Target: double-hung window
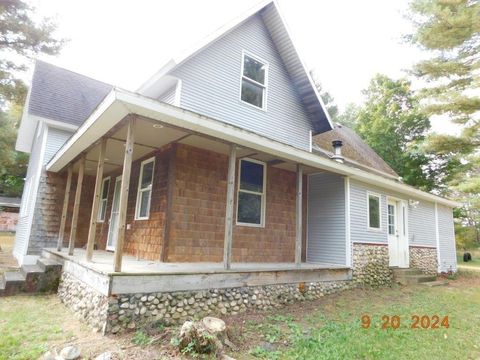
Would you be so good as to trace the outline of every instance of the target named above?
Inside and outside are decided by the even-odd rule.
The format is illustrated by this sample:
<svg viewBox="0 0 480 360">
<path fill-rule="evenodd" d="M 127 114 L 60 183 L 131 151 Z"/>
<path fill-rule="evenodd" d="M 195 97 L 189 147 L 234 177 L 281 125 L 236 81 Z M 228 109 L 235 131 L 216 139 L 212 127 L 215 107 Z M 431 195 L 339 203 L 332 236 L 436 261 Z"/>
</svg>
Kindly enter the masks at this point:
<svg viewBox="0 0 480 360">
<path fill-rule="evenodd" d="M 268 64 L 264 61 L 252 55 L 243 53 L 242 66 L 241 89 L 241 100 L 251 105 L 261 109 L 266 109 L 266 97 L 268 73 Z"/>
<path fill-rule="evenodd" d="M 102 184 L 101 193 L 100 191 L 101 196 L 99 206 L 97 221 L 100 222 L 104 222 L 105 220 L 108 201 L 108 197 L 110 182 L 110 177 L 108 177 L 103 179 Z"/>
<path fill-rule="evenodd" d="M 154 170 L 154 166 L 155 158 L 151 158 L 142 162 L 141 164 L 139 180 L 137 196 L 135 218 L 137 220 L 145 220 L 149 218 L 151 197 L 152 193 L 152 189 Z"/>
<path fill-rule="evenodd" d="M 240 159 L 240 165 L 238 191 L 237 212 L 237 224 L 241 225 L 256 226 L 264 226 L 265 208 L 265 195 L 266 173 L 266 168 L 265 163 L 259 161 L 248 159 Z"/>
<path fill-rule="evenodd" d="M 368 193 L 368 228 L 372 230 L 381 230 L 381 199 L 380 195 L 375 194 L 371 193 Z"/>
</svg>

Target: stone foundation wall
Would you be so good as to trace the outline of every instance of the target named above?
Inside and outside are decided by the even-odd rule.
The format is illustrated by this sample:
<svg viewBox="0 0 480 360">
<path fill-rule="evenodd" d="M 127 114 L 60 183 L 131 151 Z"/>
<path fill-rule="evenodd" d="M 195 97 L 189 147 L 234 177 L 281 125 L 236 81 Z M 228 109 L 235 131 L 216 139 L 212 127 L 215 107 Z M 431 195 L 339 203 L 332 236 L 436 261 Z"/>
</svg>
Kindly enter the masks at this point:
<svg viewBox="0 0 480 360">
<path fill-rule="evenodd" d="M 366 244 L 354 242 L 352 252 L 353 281 L 358 285 L 381 286 L 392 284 L 393 274 L 389 266 L 389 261 L 388 246 L 384 245 Z"/>
<path fill-rule="evenodd" d="M 166 324 L 181 323 L 188 319 L 199 318 L 208 315 L 233 315 L 244 312 L 249 309 L 266 310 L 277 308 L 290 303 L 315 299 L 355 287 L 352 281 L 336 281 L 312 283 L 288 284 L 248 287 L 165 293 L 146 293 L 118 295 L 108 297 L 98 292 L 69 273 L 63 272 L 58 292 L 61 301 L 74 312 L 75 316 L 85 321 L 96 330 L 105 333 L 116 333 L 142 327 L 151 322 L 160 321 Z"/>
<path fill-rule="evenodd" d="M 415 247 L 410 247 L 409 251 L 410 255 L 410 267 L 419 269 L 426 274 L 431 275 L 436 275 L 438 271 L 437 255 L 437 251 L 435 248 Z"/>
<path fill-rule="evenodd" d="M 134 329 L 150 322 L 161 321 L 168 324 L 173 323 L 180 323 L 190 318 L 200 318 L 207 315 L 234 315 L 251 309 L 260 310 L 267 310 L 280 307 L 286 304 L 301 301 L 317 299 L 323 296 L 345 290 L 353 287 L 352 281 L 333 281 L 331 282 L 309 283 L 304 285 L 292 284 L 262 286 L 182 292 L 119 295 L 110 299 L 108 313 L 107 333 L 116 333 L 126 329 Z"/>
<path fill-rule="evenodd" d="M 67 272 L 62 272 L 62 274 L 58 290 L 58 295 L 63 303 L 69 308 L 71 309 L 76 317 L 85 321 L 95 330 L 105 332 L 105 328 L 107 324 L 107 316 L 110 306 L 108 297 L 100 293 L 90 286 L 86 284 Z"/>
</svg>

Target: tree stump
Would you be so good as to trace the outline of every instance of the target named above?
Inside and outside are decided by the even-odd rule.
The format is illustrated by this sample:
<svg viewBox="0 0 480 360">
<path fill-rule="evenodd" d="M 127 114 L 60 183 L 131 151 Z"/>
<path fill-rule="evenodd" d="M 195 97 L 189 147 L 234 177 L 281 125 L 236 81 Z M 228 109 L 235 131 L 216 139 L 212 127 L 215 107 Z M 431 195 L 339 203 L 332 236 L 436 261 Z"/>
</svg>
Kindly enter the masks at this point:
<svg viewBox="0 0 480 360">
<path fill-rule="evenodd" d="M 179 349 L 184 351 L 184 349 L 198 353 L 215 353 L 217 354 L 222 352 L 225 344 L 231 344 L 227 337 L 226 330 L 226 326 L 224 321 L 220 319 L 212 317 L 206 317 L 199 322 L 186 321 L 181 328 L 179 339 Z"/>
</svg>

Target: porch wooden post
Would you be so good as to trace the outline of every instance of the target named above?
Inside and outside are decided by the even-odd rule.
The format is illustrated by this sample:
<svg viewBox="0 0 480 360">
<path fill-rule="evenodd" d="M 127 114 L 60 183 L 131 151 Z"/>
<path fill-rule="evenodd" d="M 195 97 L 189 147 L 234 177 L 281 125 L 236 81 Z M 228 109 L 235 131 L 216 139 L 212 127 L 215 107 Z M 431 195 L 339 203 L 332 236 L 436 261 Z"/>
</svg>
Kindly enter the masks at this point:
<svg viewBox="0 0 480 360">
<path fill-rule="evenodd" d="M 127 137 L 125 145 L 125 150 L 123 168 L 121 182 L 121 188 L 119 200 L 119 207 L 118 230 L 117 243 L 115 248 L 114 261 L 114 272 L 120 272 L 122 266 L 123 248 L 126 226 L 126 217 L 131 169 L 133 153 L 134 141 L 134 133 L 135 119 L 131 117 L 128 121 L 128 125 Z"/>
<path fill-rule="evenodd" d="M 170 151 L 168 163 L 167 191 L 167 205 L 165 215 L 165 219 L 163 237 L 161 248 L 160 261 L 165 263 L 168 259 L 168 255 L 171 223 L 173 204 L 173 195 L 175 179 L 176 165 L 176 161 L 177 143 L 173 143 Z"/>
<path fill-rule="evenodd" d="M 295 263 L 298 268 L 301 264 L 302 246 L 302 200 L 303 178 L 303 170 L 300 164 L 297 164 L 297 171 L 296 194 L 296 229 L 295 252 Z"/>
<path fill-rule="evenodd" d="M 107 139 L 103 138 L 101 142 L 99 155 L 98 160 L 96 177 L 92 207 L 91 217 L 87 244 L 86 261 L 91 261 L 92 260 L 96 230 L 97 221 L 99 205 L 100 201 L 102 188 L 104 167 L 104 162 L 106 149 Z"/>
<path fill-rule="evenodd" d="M 230 269 L 231 263 L 232 246 L 233 228 L 233 217 L 234 195 L 235 178 L 236 156 L 236 145 L 232 143 L 230 150 L 229 161 L 228 165 L 227 186 L 226 212 L 225 219 L 225 227 L 224 250 L 224 256 L 223 260 L 225 269 Z"/>
<path fill-rule="evenodd" d="M 69 249 L 68 254 L 73 255 L 76 237 L 77 229 L 78 217 L 80 205 L 81 195 L 84 175 L 85 165 L 85 154 L 83 154 L 79 161 L 79 171 L 77 181 L 77 185 L 76 189 L 74 206 L 70 234 L 69 245 Z"/>
<path fill-rule="evenodd" d="M 66 185 L 64 199 L 63 207 L 62 211 L 61 220 L 58 238 L 57 246 L 57 250 L 60 251 L 62 250 L 65 230 L 66 221 L 68 209 L 69 200 L 71 185 L 73 169 L 72 165 L 71 164 L 68 168 L 68 172 Z"/>
</svg>

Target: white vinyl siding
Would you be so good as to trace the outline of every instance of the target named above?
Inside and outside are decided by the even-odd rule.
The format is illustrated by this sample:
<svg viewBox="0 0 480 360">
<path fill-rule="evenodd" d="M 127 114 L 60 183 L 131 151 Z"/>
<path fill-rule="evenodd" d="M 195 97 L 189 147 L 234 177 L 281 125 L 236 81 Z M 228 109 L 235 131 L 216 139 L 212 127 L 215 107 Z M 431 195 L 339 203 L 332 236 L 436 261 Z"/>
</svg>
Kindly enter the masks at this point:
<svg viewBox="0 0 480 360">
<path fill-rule="evenodd" d="M 344 265 L 348 264 L 346 244 L 346 230 L 345 187 L 345 182 L 342 176 L 331 174 L 315 174 L 308 177 L 308 206 L 307 217 L 308 221 L 307 226 L 308 231 L 307 248 L 307 262 L 329 264 Z"/>
<path fill-rule="evenodd" d="M 13 253 L 16 258 L 21 262 L 28 249 L 33 217 L 33 210 L 35 206 L 37 194 L 46 144 L 47 130 L 45 124 L 40 122 L 38 125 L 36 135 L 33 142 L 30 156 L 24 189 L 25 189 L 22 198 L 20 212 L 22 214 L 19 218 L 16 231 Z"/>
<path fill-rule="evenodd" d="M 443 272 L 456 271 L 457 269 L 456 251 L 454 230 L 453 213 L 452 209 L 445 206 L 439 205 L 437 206 L 438 218 L 440 256 L 440 271 Z"/>
<path fill-rule="evenodd" d="M 436 247 L 435 210 L 435 204 L 425 201 L 419 201 L 417 205 L 409 206 L 409 217 L 408 222 L 410 233 L 410 246 L 427 246 Z"/>
<path fill-rule="evenodd" d="M 352 242 L 375 243 L 382 243 L 387 244 L 387 215 L 386 196 L 380 192 L 378 188 L 373 188 L 367 184 L 362 183 L 355 180 L 350 180 L 350 219 L 351 238 Z M 373 231 L 368 228 L 369 224 L 368 219 L 368 198 L 367 193 L 370 191 L 381 195 L 381 225 L 380 230 Z"/>
<path fill-rule="evenodd" d="M 310 142 L 311 121 L 296 89 L 292 84 L 290 77 L 281 58 L 261 17 L 257 15 L 251 18 L 213 43 L 177 68 L 170 75 L 182 79 L 181 103 L 182 107 L 230 124 L 255 132 L 261 135 L 308 151 Z M 253 106 L 248 106 L 239 99 L 240 88 L 239 84 L 243 50 L 251 53 L 268 62 L 268 111 L 261 111 Z"/>
<path fill-rule="evenodd" d="M 51 127 L 48 127 L 47 138 L 45 150 L 45 155 L 43 160 L 43 164 L 46 165 L 73 134 L 73 132 L 59 129 Z"/>
<path fill-rule="evenodd" d="M 174 105 L 175 104 L 176 96 L 177 85 L 173 85 L 168 89 L 161 95 L 159 96 L 158 100 L 159 100 L 166 103 Z"/>
</svg>

